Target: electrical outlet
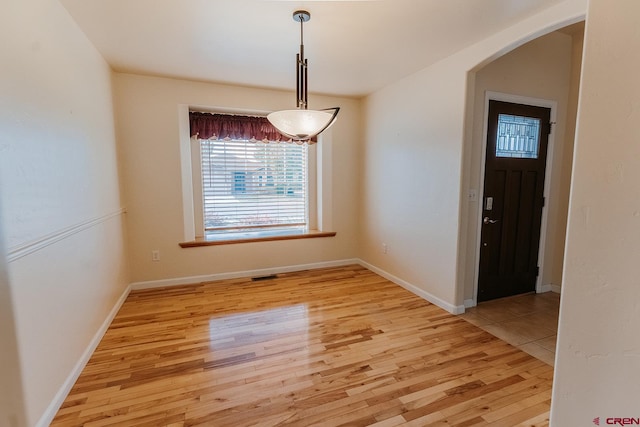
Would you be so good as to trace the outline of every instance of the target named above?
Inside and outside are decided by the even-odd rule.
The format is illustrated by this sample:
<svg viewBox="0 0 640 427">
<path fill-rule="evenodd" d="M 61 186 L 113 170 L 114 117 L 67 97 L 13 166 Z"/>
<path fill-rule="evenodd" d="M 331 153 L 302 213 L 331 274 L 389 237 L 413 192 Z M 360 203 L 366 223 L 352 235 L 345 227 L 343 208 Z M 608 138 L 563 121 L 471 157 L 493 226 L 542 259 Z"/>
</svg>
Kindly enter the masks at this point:
<svg viewBox="0 0 640 427">
<path fill-rule="evenodd" d="M 382 246 L 383 253 L 386 254 L 388 253 L 388 247 L 386 243 L 383 243 Z"/>
<path fill-rule="evenodd" d="M 160 252 L 157 248 L 156 250 L 152 250 L 152 261 L 160 261 Z"/>
<path fill-rule="evenodd" d="M 471 202 L 475 202 L 478 200 L 477 191 L 476 189 L 469 189 L 468 192 L 468 200 Z"/>
</svg>

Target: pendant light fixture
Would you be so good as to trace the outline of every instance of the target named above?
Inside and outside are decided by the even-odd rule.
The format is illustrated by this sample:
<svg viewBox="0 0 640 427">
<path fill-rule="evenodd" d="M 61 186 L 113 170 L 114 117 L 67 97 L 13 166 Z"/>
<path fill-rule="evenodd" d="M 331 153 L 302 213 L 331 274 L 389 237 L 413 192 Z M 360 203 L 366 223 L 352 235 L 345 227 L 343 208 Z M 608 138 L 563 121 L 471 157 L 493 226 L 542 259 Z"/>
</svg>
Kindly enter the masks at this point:
<svg viewBox="0 0 640 427">
<path fill-rule="evenodd" d="M 308 85 L 308 61 L 304 57 L 303 28 L 304 22 L 310 21 L 310 15 L 309 11 L 299 10 L 293 13 L 293 17 L 294 21 L 300 22 L 300 51 L 296 56 L 297 67 L 296 72 L 297 85 L 296 89 L 297 105 L 297 109 L 278 111 L 269 114 L 267 118 L 279 132 L 295 141 L 308 141 L 325 130 L 335 122 L 340 107 L 336 107 L 322 110 L 308 110 L 308 97 L 307 93 Z"/>
</svg>

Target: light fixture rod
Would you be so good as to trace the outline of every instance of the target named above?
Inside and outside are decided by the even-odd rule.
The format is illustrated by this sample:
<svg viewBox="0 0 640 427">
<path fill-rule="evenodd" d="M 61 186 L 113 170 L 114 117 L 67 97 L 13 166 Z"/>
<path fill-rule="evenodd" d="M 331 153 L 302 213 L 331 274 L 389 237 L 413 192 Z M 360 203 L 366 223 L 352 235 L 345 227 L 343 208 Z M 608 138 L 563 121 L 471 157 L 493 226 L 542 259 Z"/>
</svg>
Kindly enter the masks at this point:
<svg viewBox="0 0 640 427">
<path fill-rule="evenodd" d="M 302 83 L 303 85 L 303 97 L 302 101 L 303 105 L 302 105 L 304 109 L 307 109 L 308 105 L 308 66 L 307 59 L 304 59 L 304 63 L 303 67 L 304 75 Z"/>
<path fill-rule="evenodd" d="M 307 109 L 308 105 L 308 62 L 304 55 L 304 29 L 303 31 L 304 22 L 310 21 L 310 14 L 308 11 L 298 10 L 293 13 L 293 19 L 300 22 L 300 51 L 296 58 L 296 74 L 297 86 L 296 90 L 297 104 L 297 108 Z"/>
<path fill-rule="evenodd" d="M 297 102 L 296 107 L 300 109 L 301 99 L 301 77 L 300 60 L 300 56 L 299 52 L 296 56 L 296 98 Z"/>
</svg>

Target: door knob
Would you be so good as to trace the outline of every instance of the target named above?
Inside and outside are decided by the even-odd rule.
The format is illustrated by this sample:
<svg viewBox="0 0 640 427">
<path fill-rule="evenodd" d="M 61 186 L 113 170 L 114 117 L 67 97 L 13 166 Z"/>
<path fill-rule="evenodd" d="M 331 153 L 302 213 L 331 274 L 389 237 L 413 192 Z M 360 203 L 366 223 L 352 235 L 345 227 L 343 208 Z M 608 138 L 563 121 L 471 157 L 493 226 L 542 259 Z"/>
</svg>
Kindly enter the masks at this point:
<svg viewBox="0 0 640 427">
<path fill-rule="evenodd" d="M 483 222 L 485 225 L 490 224 L 494 224 L 498 222 L 498 220 L 493 220 L 488 217 L 484 217 Z"/>
</svg>

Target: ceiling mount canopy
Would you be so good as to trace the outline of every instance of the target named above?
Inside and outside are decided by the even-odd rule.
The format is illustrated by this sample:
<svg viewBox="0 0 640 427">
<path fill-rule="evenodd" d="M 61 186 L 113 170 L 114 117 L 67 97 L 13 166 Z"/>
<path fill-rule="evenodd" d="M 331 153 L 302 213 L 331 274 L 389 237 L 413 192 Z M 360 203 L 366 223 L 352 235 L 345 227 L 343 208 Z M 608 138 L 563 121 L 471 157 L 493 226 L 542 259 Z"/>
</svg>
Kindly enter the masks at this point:
<svg viewBox="0 0 640 427">
<path fill-rule="evenodd" d="M 295 141 L 308 141 L 325 130 L 335 122 L 337 115 L 339 111 L 339 107 L 320 110 L 308 110 L 308 61 L 304 56 L 303 29 L 304 23 L 310 21 L 310 15 L 309 11 L 299 10 L 293 13 L 293 17 L 294 21 L 300 22 L 300 51 L 296 56 L 296 77 L 297 81 L 296 92 L 297 102 L 295 110 L 284 110 L 271 113 L 267 116 L 268 120 L 274 125 L 279 132 Z"/>
</svg>

